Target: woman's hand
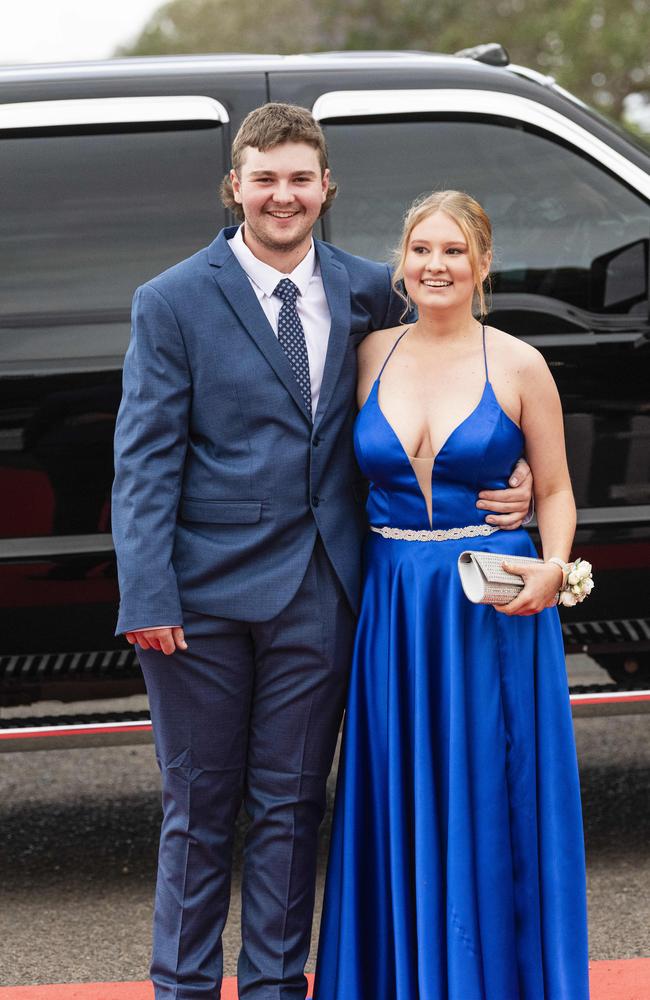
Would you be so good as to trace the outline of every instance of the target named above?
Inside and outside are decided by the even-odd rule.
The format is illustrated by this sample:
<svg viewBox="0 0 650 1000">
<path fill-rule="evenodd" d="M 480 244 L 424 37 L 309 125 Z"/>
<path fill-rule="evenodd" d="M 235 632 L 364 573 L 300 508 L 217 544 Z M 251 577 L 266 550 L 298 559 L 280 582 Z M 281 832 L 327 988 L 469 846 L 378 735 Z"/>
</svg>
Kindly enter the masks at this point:
<svg viewBox="0 0 650 1000">
<path fill-rule="evenodd" d="M 555 606 L 557 602 L 557 595 L 563 579 L 562 569 L 555 563 L 530 564 L 522 566 L 515 566 L 504 561 L 502 565 L 503 569 L 524 578 L 524 586 L 516 598 L 506 605 L 494 605 L 496 610 L 507 615 L 531 615 L 537 613 L 545 608 Z"/>
</svg>

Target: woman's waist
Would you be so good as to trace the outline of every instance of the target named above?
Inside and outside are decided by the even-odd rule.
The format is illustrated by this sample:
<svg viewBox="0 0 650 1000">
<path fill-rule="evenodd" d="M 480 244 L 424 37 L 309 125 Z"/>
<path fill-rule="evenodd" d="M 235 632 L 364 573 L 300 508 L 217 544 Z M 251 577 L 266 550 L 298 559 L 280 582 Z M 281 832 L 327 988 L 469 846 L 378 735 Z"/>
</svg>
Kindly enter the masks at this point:
<svg viewBox="0 0 650 1000">
<path fill-rule="evenodd" d="M 467 549 L 521 556 L 536 556 L 537 552 L 526 529 L 521 527 L 516 529 L 500 529 L 493 526 L 484 526 L 491 530 L 483 532 L 476 531 L 477 525 L 464 526 L 448 529 L 402 529 L 389 526 L 382 527 L 371 525 L 367 538 L 368 544 L 401 552 L 410 556 L 448 560 L 455 561 L 462 551 Z"/>
<path fill-rule="evenodd" d="M 366 509 L 368 523 L 373 530 L 390 528 L 401 531 L 416 532 L 428 531 L 434 533 L 432 541 L 439 537 L 443 540 L 456 537 L 460 530 L 468 537 L 477 536 L 488 536 L 500 529 L 486 520 L 491 512 L 475 508 L 469 509 L 462 508 L 443 510 L 434 508 L 429 517 L 429 511 L 424 504 L 401 505 L 378 505 L 368 501 Z"/>
<path fill-rule="evenodd" d="M 491 528 L 486 519 L 493 511 L 478 506 L 478 494 L 476 490 L 459 484 L 441 486 L 435 483 L 429 499 L 414 484 L 408 483 L 401 488 L 383 488 L 375 484 L 371 484 L 366 507 L 368 522 L 375 527 L 388 526 L 403 529 L 422 529 L 449 530 L 464 527 Z"/>
</svg>

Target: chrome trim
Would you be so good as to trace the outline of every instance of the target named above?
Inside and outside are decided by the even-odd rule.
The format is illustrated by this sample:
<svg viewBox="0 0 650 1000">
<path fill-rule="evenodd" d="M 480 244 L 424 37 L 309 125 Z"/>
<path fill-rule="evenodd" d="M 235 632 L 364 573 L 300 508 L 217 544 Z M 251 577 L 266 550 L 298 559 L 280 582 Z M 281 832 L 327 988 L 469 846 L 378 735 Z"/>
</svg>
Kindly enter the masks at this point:
<svg viewBox="0 0 650 1000">
<path fill-rule="evenodd" d="M 76 373 L 121 372 L 123 367 L 124 353 L 120 355 L 105 357 L 92 357 L 61 359 L 37 358 L 33 360 L 23 360 L 0 362 L 0 377 L 15 378 L 22 377 L 65 375 Z"/>
<path fill-rule="evenodd" d="M 23 559 L 36 559 L 70 555 L 112 553 L 114 549 L 111 533 L 81 535 L 41 536 L 0 539 L 0 561 L 15 561 Z M 625 507 L 578 508 L 577 517 L 579 526 L 617 523 L 628 524 L 650 522 L 650 504 Z M 534 527 L 537 522 L 534 518 L 530 526 Z"/>
<path fill-rule="evenodd" d="M 467 64 L 467 60 L 462 60 L 449 54 L 405 51 L 385 52 L 343 52 L 280 54 L 247 54 L 187 55 L 144 57 L 35 64 L 14 64 L 0 68 L 0 82 L 51 80 L 57 81 L 83 77 L 89 79 L 112 77 L 124 78 L 181 75 L 190 73 L 258 71 L 262 73 L 278 71 L 300 71 L 306 69 L 333 69 L 345 67 L 390 67 L 399 64 L 408 66 L 414 63 L 434 66 L 442 64 Z"/>
<path fill-rule="evenodd" d="M 558 84 L 556 80 L 552 75 L 544 74 L 528 67 L 517 64 L 510 63 L 505 69 L 511 71 L 516 75 L 539 84 L 548 90 L 550 90 L 566 99 L 575 105 L 588 112 L 592 111 L 588 105 L 577 96 Z"/>
<path fill-rule="evenodd" d="M 15 130 L 37 128 L 82 126 L 86 125 L 169 122 L 182 121 L 210 121 L 222 124 L 229 123 L 228 112 L 224 106 L 213 98 L 202 96 L 155 96 L 151 97 L 116 97 L 26 102 L 0 105 L 0 129 Z"/>
<path fill-rule="evenodd" d="M 556 85 L 555 79 L 552 75 L 542 73 L 538 71 L 522 65 L 513 63 L 509 63 L 504 69 L 511 72 L 515 75 L 523 77 L 541 85 L 547 89 L 554 89 Z M 584 102 L 581 106 L 585 107 Z"/>
<path fill-rule="evenodd" d="M 570 333 L 550 334 L 535 334 L 531 335 L 523 334 L 518 338 L 536 347 L 553 347 L 596 346 L 600 344 L 629 344 L 634 346 L 640 337 L 639 331 L 603 333 L 596 333 L 592 331 Z"/>
<path fill-rule="evenodd" d="M 650 175 L 591 133 L 554 109 L 523 96 L 484 90 L 438 88 L 440 89 L 335 91 L 322 94 L 315 103 L 311 112 L 320 123 L 333 118 L 365 117 L 372 115 L 396 115 L 408 113 L 428 113 L 445 112 L 481 115 L 494 115 L 514 119 L 542 129 L 550 135 L 564 140 L 622 179 L 645 197 L 650 199 Z"/>
<path fill-rule="evenodd" d="M 85 723 L 75 722 L 63 722 L 59 724 L 51 724 L 16 727 L 9 726 L 0 728 L 0 737 L 20 737 L 23 733 L 28 736 L 36 734 L 57 733 L 61 731 L 80 732 L 94 729 L 104 731 L 120 729 L 130 729 L 151 726 L 150 717 L 134 721 L 89 722 Z"/>
<path fill-rule="evenodd" d="M 619 523 L 623 524 L 632 523 L 650 522 L 650 504 L 622 507 L 579 508 L 577 512 L 577 525 L 606 524 Z"/>
<path fill-rule="evenodd" d="M 0 753 L 60 749 L 71 749 L 98 746 L 112 746 L 150 744 L 153 740 L 150 719 L 127 723 L 121 722 L 78 724 L 69 725 L 17 728 L 8 728 L 0 730 Z"/>
<path fill-rule="evenodd" d="M 587 526 L 603 524 L 627 524 L 650 523 L 650 504 L 636 505 L 614 507 L 577 508 L 577 526 Z M 534 515 L 532 520 L 526 524 L 527 528 L 537 528 L 537 520 Z"/>
<path fill-rule="evenodd" d="M 88 747 L 148 744 L 153 741 L 150 719 L 131 723 L 115 722 L 5 729 L 0 731 L 0 753 Z M 650 714 L 650 691 L 598 693 L 569 695 L 573 718 L 596 716 Z"/>
<path fill-rule="evenodd" d="M 111 553 L 115 550 L 110 532 L 98 534 L 78 535 L 42 536 L 0 539 L 0 561 L 15 561 L 25 559 L 47 559 L 56 556 Z"/>
<path fill-rule="evenodd" d="M 616 715 L 634 715 L 650 713 L 650 691 L 634 691 L 614 692 L 597 694 L 570 694 L 572 714 L 574 718 L 595 717 L 600 717 Z"/>
</svg>

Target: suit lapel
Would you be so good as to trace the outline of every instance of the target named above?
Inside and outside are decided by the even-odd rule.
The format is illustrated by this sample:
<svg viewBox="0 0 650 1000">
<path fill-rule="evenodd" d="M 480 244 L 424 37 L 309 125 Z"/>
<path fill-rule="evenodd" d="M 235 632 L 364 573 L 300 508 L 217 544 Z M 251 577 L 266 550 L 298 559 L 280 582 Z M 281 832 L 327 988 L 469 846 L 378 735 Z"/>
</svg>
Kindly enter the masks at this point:
<svg viewBox="0 0 650 1000">
<path fill-rule="evenodd" d="M 331 325 L 319 400 L 314 422 L 315 426 L 322 419 L 336 387 L 347 348 L 351 325 L 350 292 L 350 283 L 347 271 L 331 252 L 327 246 L 317 239 L 315 243 L 319 261 L 324 288 L 331 316 Z"/>
<path fill-rule="evenodd" d="M 208 259 L 213 268 L 213 277 L 248 334 L 253 340 L 291 396 L 305 418 L 311 423 L 311 415 L 307 409 L 290 363 L 273 330 L 250 284 L 249 280 L 232 252 L 227 245 L 228 236 L 234 235 L 235 229 L 223 230 L 208 249 Z"/>
</svg>

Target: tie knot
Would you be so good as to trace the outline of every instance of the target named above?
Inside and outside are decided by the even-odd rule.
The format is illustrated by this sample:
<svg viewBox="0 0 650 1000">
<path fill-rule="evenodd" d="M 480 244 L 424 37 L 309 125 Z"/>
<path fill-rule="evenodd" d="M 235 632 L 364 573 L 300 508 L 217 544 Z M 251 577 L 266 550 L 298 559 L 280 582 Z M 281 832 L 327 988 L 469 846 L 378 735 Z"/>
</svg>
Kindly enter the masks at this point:
<svg viewBox="0 0 650 1000">
<path fill-rule="evenodd" d="M 299 293 L 299 289 L 292 280 L 288 278 L 283 278 L 278 284 L 274 290 L 274 295 L 280 298 L 285 302 L 295 302 Z"/>
</svg>

